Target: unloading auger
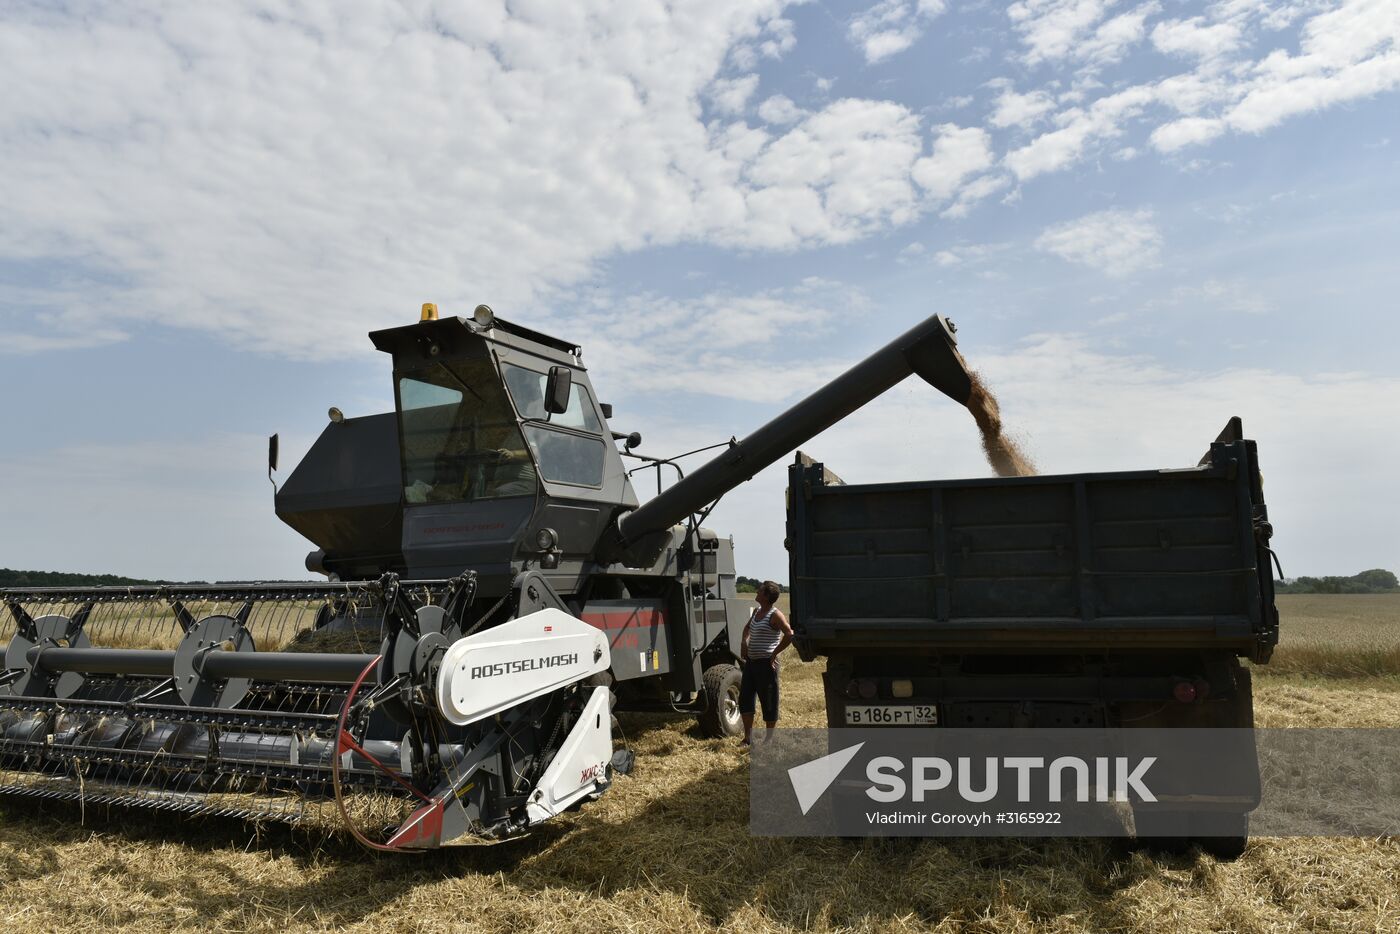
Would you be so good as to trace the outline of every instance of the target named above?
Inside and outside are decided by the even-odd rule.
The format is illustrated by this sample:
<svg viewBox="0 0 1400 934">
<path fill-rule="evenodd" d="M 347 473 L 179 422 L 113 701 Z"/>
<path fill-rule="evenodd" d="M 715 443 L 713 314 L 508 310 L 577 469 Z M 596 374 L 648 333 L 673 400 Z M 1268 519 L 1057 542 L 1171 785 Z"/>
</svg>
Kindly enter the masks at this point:
<svg viewBox="0 0 1400 934">
<path fill-rule="evenodd" d="M 612 709 L 694 712 L 711 737 L 738 734 L 738 650 L 750 603 L 737 593 L 733 542 L 700 525 L 718 497 L 915 372 L 962 404 L 972 390 L 948 321 L 932 316 L 685 477 L 677 460 L 636 454 L 641 436 L 610 431 L 611 407 L 596 402 L 579 347 L 500 319 L 480 305 L 470 319 L 441 318 L 427 305 L 420 323 L 369 335 L 394 360 L 395 412 L 347 419 L 338 411 L 276 495 L 277 516 L 318 546 L 306 563 L 327 581 L 0 591 L 11 627 L 0 680 L 0 794 L 346 826 L 368 846 L 397 850 L 509 838 L 599 795 L 631 764 L 630 752 L 613 750 Z M 655 469 L 659 495 L 640 505 L 630 476 Z M 678 480 L 660 491 L 662 470 L 674 470 Z"/>
</svg>

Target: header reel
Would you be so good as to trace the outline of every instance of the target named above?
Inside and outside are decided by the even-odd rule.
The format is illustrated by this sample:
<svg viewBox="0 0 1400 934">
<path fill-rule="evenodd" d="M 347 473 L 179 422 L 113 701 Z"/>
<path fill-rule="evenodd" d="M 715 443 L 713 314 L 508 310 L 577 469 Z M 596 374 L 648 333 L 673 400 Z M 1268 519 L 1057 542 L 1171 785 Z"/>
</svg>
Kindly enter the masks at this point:
<svg viewBox="0 0 1400 934">
<path fill-rule="evenodd" d="M 329 824 L 345 821 L 358 839 L 375 848 L 435 845 L 457 838 L 497 838 L 520 832 L 533 822 L 525 804 L 592 700 L 578 682 L 609 665 L 606 641 L 585 623 L 557 610 L 545 610 L 470 636 L 487 619 L 469 619 L 477 591 L 474 573 L 445 580 L 403 582 L 393 575 L 360 582 L 24 590 L 0 593 L 14 625 L 0 676 L 0 793 L 164 808 L 190 813 Z M 474 660 L 493 654 L 515 673 L 505 693 L 492 687 L 489 670 Z M 604 742 L 590 748 L 611 757 L 611 733 L 606 717 L 599 718 Z M 609 777 L 604 772 L 577 796 L 600 794 Z M 425 829 L 424 814 L 436 815 L 436 830 Z M 594 635 L 598 651 L 578 651 Z M 412 817 L 414 832 L 405 836 L 401 828 Z M 462 660 L 444 674 L 444 660 Z"/>
</svg>

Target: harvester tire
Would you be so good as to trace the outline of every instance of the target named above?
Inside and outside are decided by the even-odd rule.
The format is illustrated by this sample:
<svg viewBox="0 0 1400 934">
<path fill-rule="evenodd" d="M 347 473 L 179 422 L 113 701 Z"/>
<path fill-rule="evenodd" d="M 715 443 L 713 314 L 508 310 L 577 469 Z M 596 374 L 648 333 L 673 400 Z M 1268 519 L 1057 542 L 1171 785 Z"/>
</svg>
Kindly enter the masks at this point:
<svg viewBox="0 0 1400 934">
<path fill-rule="evenodd" d="M 618 700 L 617 693 L 614 687 L 615 679 L 610 671 L 602 671 L 589 676 L 583 680 L 582 685 L 591 688 L 600 686 L 609 688 L 609 710 L 615 710 Z"/>
<path fill-rule="evenodd" d="M 742 735 L 743 728 L 738 709 L 739 694 L 742 674 L 739 668 L 731 664 L 725 663 L 712 666 L 704 671 L 703 680 L 705 706 L 697 717 L 703 735 L 712 738 L 727 738 Z"/>
</svg>

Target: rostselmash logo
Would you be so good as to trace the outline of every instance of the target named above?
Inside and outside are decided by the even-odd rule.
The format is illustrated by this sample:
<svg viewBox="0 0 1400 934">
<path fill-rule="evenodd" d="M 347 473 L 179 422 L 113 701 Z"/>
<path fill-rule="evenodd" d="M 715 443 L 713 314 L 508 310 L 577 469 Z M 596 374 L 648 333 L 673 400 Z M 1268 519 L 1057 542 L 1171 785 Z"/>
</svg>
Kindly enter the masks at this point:
<svg viewBox="0 0 1400 934">
<path fill-rule="evenodd" d="M 523 673 L 578 663 L 578 653 L 571 653 L 480 665 L 472 667 L 470 678 L 476 679 Z"/>
<path fill-rule="evenodd" d="M 1156 798 L 1144 779 L 1157 758 L 1098 757 L 1091 759 L 1069 756 L 1053 758 L 1019 756 L 972 758 L 913 757 L 907 760 L 893 756 L 877 756 L 866 763 L 865 773 L 869 786 L 863 792 L 871 800 L 881 803 L 908 801 L 922 804 L 929 796 L 950 792 L 966 803 L 989 803 L 1014 785 L 1016 803 L 1073 801 L 1078 803 L 1124 801 L 1156 802 Z M 806 815 L 861 750 L 863 742 L 787 770 L 802 813 Z"/>
</svg>

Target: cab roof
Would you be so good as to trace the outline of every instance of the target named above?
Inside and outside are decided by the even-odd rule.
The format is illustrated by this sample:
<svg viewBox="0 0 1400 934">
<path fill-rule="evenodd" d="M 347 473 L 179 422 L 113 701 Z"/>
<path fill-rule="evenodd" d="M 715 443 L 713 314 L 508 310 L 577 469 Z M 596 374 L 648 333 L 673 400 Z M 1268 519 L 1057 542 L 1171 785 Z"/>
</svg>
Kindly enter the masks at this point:
<svg viewBox="0 0 1400 934">
<path fill-rule="evenodd" d="M 580 346 L 495 317 L 490 326 L 483 327 L 461 317 L 447 317 L 442 319 L 420 321 L 409 325 L 370 332 L 369 336 L 375 347 L 398 358 L 427 352 L 432 345 L 437 345 L 441 351 L 451 354 L 482 340 L 529 352 L 571 367 L 582 367 Z"/>
</svg>

